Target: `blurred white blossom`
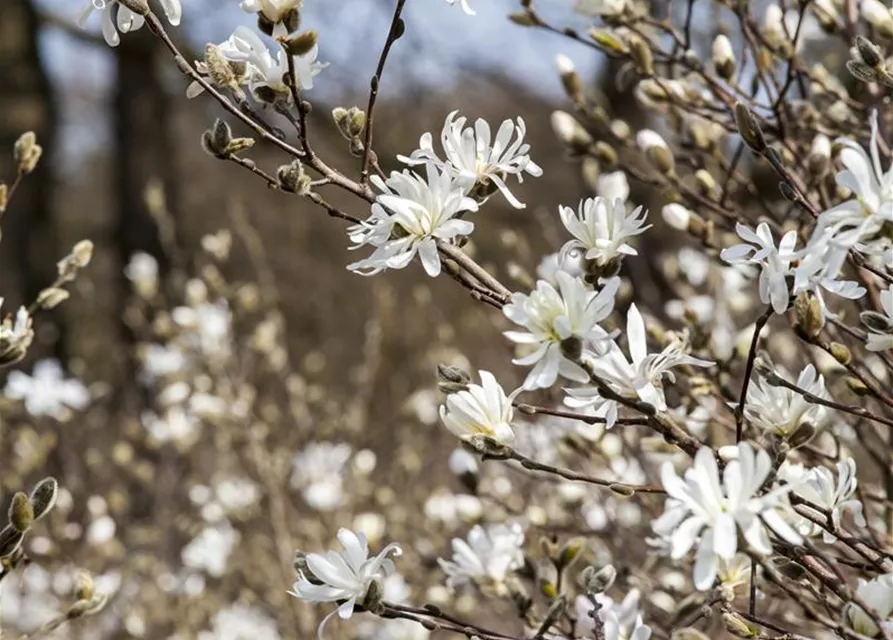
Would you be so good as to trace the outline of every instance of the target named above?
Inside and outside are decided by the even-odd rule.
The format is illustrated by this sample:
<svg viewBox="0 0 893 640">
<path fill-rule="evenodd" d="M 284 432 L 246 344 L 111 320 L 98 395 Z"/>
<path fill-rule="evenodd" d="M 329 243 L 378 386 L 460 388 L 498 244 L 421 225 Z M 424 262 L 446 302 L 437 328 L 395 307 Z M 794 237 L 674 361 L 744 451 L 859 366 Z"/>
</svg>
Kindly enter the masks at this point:
<svg viewBox="0 0 893 640">
<path fill-rule="evenodd" d="M 31 376 L 19 371 L 10 371 L 4 393 L 9 398 L 24 401 L 26 411 L 33 416 L 47 415 L 60 420 L 69 417 L 71 410 L 82 410 L 89 404 L 90 395 L 85 386 L 75 378 L 65 379 L 61 364 L 55 359 L 47 359 L 36 362 Z"/>
<path fill-rule="evenodd" d="M 301 491 L 305 500 L 312 508 L 322 511 L 327 511 L 335 509 L 344 503 L 343 475 L 352 453 L 351 445 L 345 443 L 311 442 L 293 458 L 293 472 L 291 478 L 291 486 Z"/>
<path fill-rule="evenodd" d="M 500 592 L 504 587 L 504 581 L 512 571 L 519 569 L 523 565 L 524 557 L 522 547 L 524 540 L 524 532 L 519 524 L 501 524 L 476 525 L 470 530 L 467 540 L 455 537 L 452 541 L 453 556 L 450 560 L 438 559 L 440 565 L 448 577 L 447 583 L 450 588 L 470 583 L 486 589 L 493 588 Z"/>
<path fill-rule="evenodd" d="M 893 574 L 885 574 L 869 581 L 862 578 L 858 579 L 857 595 L 877 614 L 882 621 L 883 629 L 886 634 L 893 633 L 893 622 L 890 618 L 893 613 Z M 876 637 L 881 631 L 870 616 L 858 605 L 854 603 L 848 603 L 844 609 L 844 618 L 848 626 L 856 632 L 868 637 Z"/>
</svg>

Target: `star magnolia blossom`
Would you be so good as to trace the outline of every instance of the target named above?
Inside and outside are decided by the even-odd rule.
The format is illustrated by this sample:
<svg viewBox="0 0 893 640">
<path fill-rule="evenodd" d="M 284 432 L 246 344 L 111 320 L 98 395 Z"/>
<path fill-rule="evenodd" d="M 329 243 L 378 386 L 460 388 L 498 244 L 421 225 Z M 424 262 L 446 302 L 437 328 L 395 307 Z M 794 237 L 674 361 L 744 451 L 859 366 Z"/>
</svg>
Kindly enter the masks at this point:
<svg viewBox="0 0 893 640">
<path fill-rule="evenodd" d="M 455 435 L 462 439 L 467 439 L 473 436 L 485 436 L 504 444 L 514 438 L 514 433 L 511 427 L 513 413 L 512 401 L 520 389 L 507 396 L 492 374 L 486 371 L 480 371 L 481 385 L 469 384 L 467 389 L 447 395 L 446 404 L 440 407 L 440 417 L 447 428 Z"/>
<path fill-rule="evenodd" d="M 688 355 L 688 344 L 685 338 L 675 339 L 659 354 L 649 354 L 647 350 L 647 338 L 643 319 L 634 303 L 627 314 L 627 336 L 631 360 L 627 359 L 615 341 L 608 341 L 606 349 L 591 361 L 594 373 L 614 390 L 627 397 L 639 399 L 652 405 L 659 411 L 667 410 L 667 405 L 661 385 L 664 375 L 675 383 L 675 377 L 671 369 L 677 366 L 686 365 L 706 367 L 715 363 Z M 619 407 L 616 401 L 602 398 L 594 386 L 577 389 L 568 389 L 567 405 L 577 407 L 594 407 L 598 416 L 606 418 L 606 427 L 611 428 L 616 421 Z"/>
<path fill-rule="evenodd" d="M 389 268 L 405 268 L 417 253 L 427 274 L 434 278 L 442 269 L 437 247 L 437 241 L 450 242 L 473 231 L 474 223 L 458 218 L 460 213 L 477 211 L 478 206 L 452 178 L 447 170 L 440 172 L 433 164 L 426 164 L 426 180 L 411 171 L 393 172 L 386 182 L 373 175 L 372 183 L 383 192 L 372 206 L 370 219 L 348 228 L 348 236 L 354 244 L 353 249 L 368 245 L 376 247 L 369 258 L 348 265 L 348 269 L 364 275 L 373 275 Z"/>
<path fill-rule="evenodd" d="M 786 278 L 790 271 L 791 262 L 795 259 L 796 231 L 792 230 L 785 234 L 777 248 L 767 223 L 760 223 L 755 232 L 739 222 L 736 226 L 737 235 L 746 242 L 722 250 L 721 259 L 731 264 L 749 263 L 758 265 L 761 270 L 759 285 L 760 300 L 765 304 L 771 304 L 775 313 L 780 314 L 786 312 L 790 299 L 790 293 Z"/>
<path fill-rule="evenodd" d="M 8 365 L 21 359 L 25 354 L 34 339 L 34 332 L 32 328 L 32 318 L 25 307 L 21 306 L 16 313 L 14 320 L 9 316 L 0 323 L 0 363 Z M 4 298 L 0 297 L 0 308 Z"/>
<path fill-rule="evenodd" d="M 762 496 L 757 494 L 772 469 L 771 459 L 765 451 L 755 450 L 746 442 L 736 446 L 737 456 L 727 463 L 721 478 L 713 450 L 706 446 L 700 447 L 691 466 L 681 479 L 668 460 L 661 469 L 661 481 L 669 497 L 664 513 L 653 524 L 655 532 L 668 539 L 672 558 L 681 560 L 697 543 L 697 552 L 694 570 L 694 582 L 697 589 L 708 590 L 716 580 L 719 559 L 731 560 L 738 551 L 738 529 L 753 550 L 763 556 L 772 553 L 769 531 L 792 544 L 802 544 L 802 538 L 784 519 L 782 496 L 796 487 L 786 484 Z"/>
<path fill-rule="evenodd" d="M 65 379 L 62 367 L 57 360 L 47 359 L 36 363 L 31 377 L 19 371 L 13 371 L 9 374 L 4 392 L 7 397 L 24 401 L 26 410 L 33 416 L 49 415 L 57 419 L 63 419 L 69 415 L 71 409 L 78 410 L 83 409 L 89 404 L 90 394 L 81 382 L 75 379 Z"/>
<path fill-rule="evenodd" d="M 854 141 L 844 138 L 836 140 L 844 147 L 839 158 L 846 169 L 836 175 L 837 184 L 850 190 L 855 197 L 821 214 L 818 219 L 816 233 L 828 228 L 839 243 L 849 246 L 867 241 L 880 232 L 884 224 L 893 222 L 893 165 L 885 172 L 880 163 L 880 154 L 878 148 L 878 111 L 873 111 L 871 117 L 871 136 L 868 154 Z"/>
<path fill-rule="evenodd" d="M 883 631 L 887 634 L 893 633 L 893 620 L 890 619 L 893 614 L 893 574 L 886 574 L 869 581 L 859 578 L 858 581 L 857 594 L 870 608 L 874 610 L 882 621 Z M 876 637 L 881 631 L 872 619 L 860 606 L 849 602 L 844 609 L 844 618 L 849 627 L 866 637 Z"/>
<path fill-rule="evenodd" d="M 503 121 L 493 140 L 489 124 L 484 119 L 478 119 L 473 127 L 465 127 L 466 117 L 456 118 L 457 110 L 447 116 L 440 138 L 446 160 L 441 159 L 434 150 L 431 134 L 426 132 L 420 139 L 419 148 L 408 157 L 398 156 L 401 161 L 411 165 L 432 163 L 454 175 L 458 182 L 468 190 L 478 183 L 495 185 L 515 208 L 525 207 L 510 191 L 504 181 L 505 175 L 515 175 L 521 183 L 525 172 L 535 177 L 542 175 L 542 169 L 531 160 L 528 154 L 529 145 L 522 142 L 527 129 L 522 118 L 517 118 L 517 125 L 508 120 Z"/>
<path fill-rule="evenodd" d="M 619 279 L 613 278 L 607 281 L 598 293 L 590 290 L 580 278 L 575 278 L 563 271 L 557 271 L 558 290 L 543 280 L 538 281 L 536 289 L 529 294 L 514 293 L 510 303 L 504 307 L 503 312 L 509 320 L 524 327 L 528 331 L 508 331 L 503 334 L 517 344 L 537 345 L 535 350 L 528 355 L 515 359 L 512 363 L 524 366 L 535 365 L 528 375 L 523 385 L 524 389 L 547 388 L 554 384 L 559 375 L 578 382 L 589 382 L 589 376 L 584 369 L 566 354 L 565 349 L 581 351 L 587 341 L 607 338 L 607 333 L 597 325 L 613 311 L 614 297 L 619 286 Z"/>
<path fill-rule="evenodd" d="M 293 14 L 299 11 L 303 4 L 303 0 L 244 0 L 240 3 L 240 7 L 244 12 L 259 14 L 273 26 L 272 36 L 274 39 L 287 36 L 293 30 L 286 23 L 290 21 Z"/>
<path fill-rule="evenodd" d="M 574 249 L 583 249 L 586 260 L 593 260 L 600 266 L 624 255 L 637 255 L 636 250 L 625 241 L 647 230 L 650 226 L 643 226 L 647 213 L 640 205 L 628 214 L 623 200 L 618 198 L 612 201 L 599 197 L 582 200 L 576 213 L 569 207 L 560 207 L 559 211 L 562 223 L 574 239 L 566 243 L 562 249 L 563 255 Z"/>
<path fill-rule="evenodd" d="M 505 524 L 475 525 L 469 532 L 467 540 L 456 538 L 452 540 L 453 557 L 450 561 L 438 557 L 438 562 L 448 577 L 447 584 L 451 588 L 472 582 L 483 589 L 493 588 L 498 592 L 504 590 L 504 581 L 511 572 L 523 566 L 524 558 L 522 547 L 524 542 L 524 532 L 519 524 Z"/>
<path fill-rule="evenodd" d="M 850 511 L 857 526 L 863 527 L 867 524 L 863 514 L 863 507 L 860 501 L 854 497 L 858 485 L 855 460 L 848 458 L 837 463 L 837 480 L 831 470 L 824 467 L 806 469 L 802 464 L 786 463 L 779 469 L 779 479 L 797 487 L 791 492 L 829 511 L 835 528 L 840 528 L 843 512 Z M 810 520 L 798 516 L 792 512 L 791 522 L 803 536 L 814 536 L 823 533 L 823 541 L 830 544 L 836 542 L 836 537 L 830 532 Z"/>
<path fill-rule="evenodd" d="M 808 422 L 818 429 L 826 422 L 830 414 L 828 409 L 820 405 L 807 402 L 801 394 L 786 387 L 768 384 L 762 377 L 748 387 L 748 395 L 744 410 L 745 416 L 750 423 L 766 432 L 786 437 L 792 435 L 802 424 Z M 830 400 L 822 375 L 817 375 L 814 365 L 809 364 L 802 370 L 795 385 L 816 396 Z"/>
<path fill-rule="evenodd" d="M 120 44 L 119 32 L 124 34 L 141 29 L 146 19 L 114 0 L 87 0 L 78 16 L 77 22 L 80 27 L 84 26 L 94 10 L 101 12 L 101 28 L 103 36 L 107 44 L 114 47 Z M 179 25 L 182 13 L 180 0 L 159 0 L 169 22 L 175 26 Z"/>
<path fill-rule="evenodd" d="M 619 604 L 609 597 L 602 594 L 594 596 L 600 607 L 597 614 L 604 625 L 604 640 L 649 640 L 652 634 L 651 628 L 644 624 L 639 604 L 640 594 L 637 589 L 631 589 Z M 587 596 L 581 595 L 575 599 L 575 608 L 577 620 L 575 627 L 576 636 L 582 638 L 592 638 L 596 637 L 595 621 L 592 616 L 594 606 Z"/>
<path fill-rule="evenodd" d="M 356 605 L 363 605 L 373 583 L 380 585 L 382 580 L 396 571 L 394 563 L 388 556 L 399 556 L 402 552 L 400 546 L 394 543 L 387 545 L 377 556 L 370 558 L 366 535 L 341 528 L 336 536 L 344 549 L 340 551 L 329 551 L 325 554 L 310 553 L 305 556 L 306 570 L 298 571 L 298 578 L 289 594 L 312 603 L 343 601 L 338 608 L 322 620 L 317 631 L 317 637 L 322 639 L 324 627 L 336 612 L 341 619 L 350 619 Z"/>
<path fill-rule="evenodd" d="M 880 298 L 884 314 L 881 318 L 881 322 L 874 326 L 870 327 L 867 336 L 866 348 L 871 351 L 881 351 L 893 349 L 893 284 L 890 287 L 880 293 Z M 886 327 L 881 325 L 886 324 Z"/>
<path fill-rule="evenodd" d="M 244 77 L 255 97 L 266 102 L 271 100 L 263 93 L 270 92 L 277 100 L 292 101 L 291 91 L 285 81 L 289 71 L 287 57 L 285 51 L 279 50 L 275 59 L 265 44 L 254 31 L 244 26 L 238 26 L 228 40 L 216 46 L 219 54 L 227 60 L 245 63 L 247 67 Z M 318 46 L 314 45 L 307 53 L 301 56 L 293 56 L 295 72 L 301 89 L 308 90 L 314 88 L 313 78 L 321 72 L 329 63 L 317 63 Z M 193 83 L 187 91 L 191 97 L 199 92 L 197 83 Z"/>
</svg>

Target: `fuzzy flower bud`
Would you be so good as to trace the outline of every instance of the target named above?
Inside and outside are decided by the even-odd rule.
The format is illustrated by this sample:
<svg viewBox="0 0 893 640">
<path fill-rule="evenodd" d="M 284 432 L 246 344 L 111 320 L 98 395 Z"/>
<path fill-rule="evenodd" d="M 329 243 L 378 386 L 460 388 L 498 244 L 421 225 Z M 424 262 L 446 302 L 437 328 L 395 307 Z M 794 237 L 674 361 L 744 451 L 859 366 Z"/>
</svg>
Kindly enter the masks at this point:
<svg viewBox="0 0 893 640">
<path fill-rule="evenodd" d="M 571 59 L 567 56 L 563 54 L 557 54 L 555 61 L 564 89 L 569 98 L 576 102 L 581 98 L 582 91 L 582 87 L 580 78 Z"/>
<path fill-rule="evenodd" d="M 560 110 L 552 112 L 551 119 L 551 123 L 553 130 L 560 141 L 568 147 L 572 152 L 581 153 L 585 153 L 593 142 L 592 137 L 574 117 L 566 112 Z"/>
<path fill-rule="evenodd" d="M 861 0 L 861 10 L 862 16 L 876 31 L 880 35 L 887 38 L 893 38 L 893 15 L 887 5 L 879 0 Z"/>
<path fill-rule="evenodd" d="M 678 203 L 669 203 L 663 207 L 661 212 L 664 220 L 670 227 L 682 231 L 687 231 L 692 213 L 689 209 Z"/>
<path fill-rule="evenodd" d="M 662 136 L 653 130 L 647 129 L 639 131 L 636 136 L 636 141 L 638 146 L 645 154 L 648 159 L 662 173 L 667 175 L 673 172 L 675 168 L 675 160 L 672 152 L 668 145 Z"/>
<path fill-rule="evenodd" d="M 39 161 L 42 154 L 42 147 L 36 143 L 36 137 L 34 133 L 30 131 L 21 135 L 15 143 L 13 151 L 14 159 L 17 165 L 18 172 L 21 174 L 28 174 L 32 172 Z"/>
<path fill-rule="evenodd" d="M 807 160 L 807 165 L 811 173 L 817 177 L 822 177 L 829 171 L 831 160 L 831 141 L 825 134 L 819 134 L 814 137 Z"/>
<path fill-rule="evenodd" d="M 725 80 L 730 80 L 734 74 L 736 67 L 736 60 L 733 48 L 730 40 L 725 34 L 719 34 L 712 43 L 712 50 L 713 64 L 717 74 Z"/>
</svg>

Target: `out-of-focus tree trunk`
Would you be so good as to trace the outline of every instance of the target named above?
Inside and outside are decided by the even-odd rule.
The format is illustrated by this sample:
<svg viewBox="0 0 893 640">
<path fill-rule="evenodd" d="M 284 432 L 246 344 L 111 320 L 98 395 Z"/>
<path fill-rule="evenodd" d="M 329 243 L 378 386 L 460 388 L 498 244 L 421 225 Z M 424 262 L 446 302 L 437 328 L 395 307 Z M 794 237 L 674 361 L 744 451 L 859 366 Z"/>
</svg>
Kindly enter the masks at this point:
<svg viewBox="0 0 893 640">
<path fill-rule="evenodd" d="M 3 0 L 0 4 L 0 129 L 0 180 L 9 182 L 14 178 L 16 169 L 12 156 L 13 144 L 23 132 L 33 131 L 44 153 L 35 171 L 28 175 L 20 185 L 2 219 L 2 242 L 0 246 L 0 296 L 7 298 L 2 312 L 10 314 L 19 304 L 32 302 L 42 288 L 51 283 L 56 275 L 55 265 L 62 252 L 55 240 L 51 202 L 54 183 L 53 168 L 57 126 L 57 118 L 52 90 L 44 68 L 38 41 L 39 19 L 31 0 Z M 58 355 L 62 355 L 63 340 L 52 328 L 60 326 L 61 317 L 54 317 L 50 323 L 37 318 L 38 342 L 31 350 L 40 350 L 40 343 L 51 345 Z"/>
<path fill-rule="evenodd" d="M 122 320 L 121 330 L 124 344 L 132 345 L 132 335 L 122 319 L 130 285 L 123 274 L 123 269 L 135 252 L 147 252 L 158 260 L 164 273 L 168 262 L 161 240 L 158 226 L 153 218 L 146 196 L 150 185 L 160 185 L 166 210 L 173 215 L 177 210 L 179 198 L 177 183 L 176 155 L 171 124 L 172 107 L 161 77 L 163 60 L 157 39 L 145 29 L 123 35 L 120 44 L 115 50 L 117 65 L 114 111 L 116 205 L 114 239 L 121 269 L 118 294 Z M 129 381 L 135 378 L 133 364 L 129 362 L 126 374 Z"/>
</svg>

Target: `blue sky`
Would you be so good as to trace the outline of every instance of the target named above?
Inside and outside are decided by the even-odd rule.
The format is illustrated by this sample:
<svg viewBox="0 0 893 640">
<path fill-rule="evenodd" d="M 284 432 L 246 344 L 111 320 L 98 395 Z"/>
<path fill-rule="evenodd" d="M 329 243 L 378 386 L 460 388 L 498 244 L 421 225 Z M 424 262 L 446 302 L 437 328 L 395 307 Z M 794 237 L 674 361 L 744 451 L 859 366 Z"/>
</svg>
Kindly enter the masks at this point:
<svg viewBox="0 0 893 640">
<path fill-rule="evenodd" d="M 519 9 L 519 0 L 471 0 L 477 16 L 467 16 L 458 5 L 449 6 L 442 0 L 408 0 L 405 15 L 409 35 L 394 47 L 392 74 L 384 84 L 383 93 L 399 90 L 401 80 L 450 86 L 466 71 L 484 66 L 526 83 L 532 90 L 559 97 L 562 89 L 554 69 L 554 57 L 559 51 L 569 54 L 582 70 L 594 68 L 599 58 L 593 51 L 543 31 L 516 26 L 505 15 Z M 316 29 L 320 35 L 320 59 L 332 63 L 319 78 L 316 91 L 341 95 L 354 90 L 364 96 L 388 25 L 393 0 L 305 0 L 303 27 Z M 64 139 L 68 150 L 83 149 L 104 143 L 106 119 L 94 105 L 103 103 L 108 92 L 113 63 L 107 49 L 77 43 L 67 34 L 50 30 L 43 39 L 54 81 L 74 90 L 75 99 L 64 105 Z M 180 29 L 185 29 L 198 50 L 205 41 L 222 42 L 238 24 L 253 25 L 254 18 L 238 9 L 238 0 L 183 0 L 184 16 Z M 574 0 L 538 0 L 537 9 L 555 23 L 585 29 L 586 20 L 570 11 Z M 74 20 L 83 0 L 38 0 L 43 7 Z M 99 33 L 99 16 L 94 13 L 86 28 Z"/>
</svg>

